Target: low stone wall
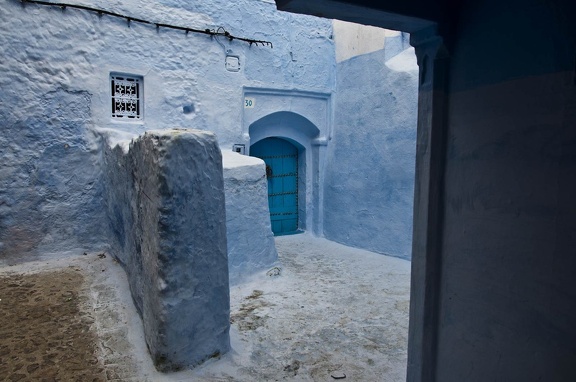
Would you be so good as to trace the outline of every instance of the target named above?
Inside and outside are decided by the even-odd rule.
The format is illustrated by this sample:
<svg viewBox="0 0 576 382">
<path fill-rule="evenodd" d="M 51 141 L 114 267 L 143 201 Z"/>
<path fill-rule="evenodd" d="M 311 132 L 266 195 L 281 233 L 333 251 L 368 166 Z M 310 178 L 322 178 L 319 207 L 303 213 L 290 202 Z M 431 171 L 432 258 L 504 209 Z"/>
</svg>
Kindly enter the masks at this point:
<svg viewBox="0 0 576 382">
<path fill-rule="evenodd" d="M 215 136 L 211 133 L 194 130 L 149 131 L 132 141 L 127 153 L 119 146 L 104 149 L 107 207 L 113 237 L 111 251 L 123 265 L 128 275 L 131 291 L 135 304 L 143 319 L 145 338 L 155 365 L 161 372 L 193 367 L 207 359 L 229 351 L 229 282 L 226 238 L 224 189 L 221 154 Z"/>
<path fill-rule="evenodd" d="M 277 260 L 278 256 L 271 227 L 267 196 L 268 192 L 264 163 L 261 159 L 243 155 L 230 151 L 223 151 L 223 168 L 226 203 L 226 219 L 230 283 L 235 284 L 256 272 L 264 270 L 273 266 Z"/>
</svg>

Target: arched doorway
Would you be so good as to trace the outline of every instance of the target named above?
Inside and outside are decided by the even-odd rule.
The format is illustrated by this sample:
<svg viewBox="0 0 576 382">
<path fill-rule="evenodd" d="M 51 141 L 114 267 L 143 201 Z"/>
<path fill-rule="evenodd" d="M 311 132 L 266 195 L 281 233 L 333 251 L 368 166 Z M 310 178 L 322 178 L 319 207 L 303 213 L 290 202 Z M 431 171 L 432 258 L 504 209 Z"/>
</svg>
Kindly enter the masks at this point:
<svg viewBox="0 0 576 382">
<path fill-rule="evenodd" d="M 265 116 L 250 124 L 248 131 L 249 155 L 255 156 L 251 149 L 259 142 L 269 138 L 276 138 L 287 142 L 294 146 L 298 152 L 297 163 L 297 231 L 308 231 L 318 235 L 322 235 L 322 186 L 320 179 L 327 140 L 320 137 L 320 130 L 308 119 L 294 112 L 280 111 Z"/>
<path fill-rule="evenodd" d="M 275 235 L 295 233 L 298 229 L 298 148 L 287 140 L 276 137 L 270 137 L 259 141 L 250 147 L 250 155 L 263 159 L 266 165 L 266 174 L 268 182 L 268 198 L 272 230 Z"/>
</svg>

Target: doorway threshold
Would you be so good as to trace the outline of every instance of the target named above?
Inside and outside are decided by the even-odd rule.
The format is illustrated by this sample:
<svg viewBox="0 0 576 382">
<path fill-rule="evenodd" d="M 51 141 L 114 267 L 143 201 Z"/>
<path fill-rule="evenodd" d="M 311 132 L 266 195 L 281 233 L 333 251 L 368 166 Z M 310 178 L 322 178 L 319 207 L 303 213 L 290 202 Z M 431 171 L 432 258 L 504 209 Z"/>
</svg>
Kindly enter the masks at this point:
<svg viewBox="0 0 576 382">
<path fill-rule="evenodd" d="M 304 230 L 295 230 L 297 231 L 286 232 L 274 233 L 274 235 L 275 237 L 280 236 L 285 236 L 292 235 L 301 234 L 305 232 Z"/>
</svg>

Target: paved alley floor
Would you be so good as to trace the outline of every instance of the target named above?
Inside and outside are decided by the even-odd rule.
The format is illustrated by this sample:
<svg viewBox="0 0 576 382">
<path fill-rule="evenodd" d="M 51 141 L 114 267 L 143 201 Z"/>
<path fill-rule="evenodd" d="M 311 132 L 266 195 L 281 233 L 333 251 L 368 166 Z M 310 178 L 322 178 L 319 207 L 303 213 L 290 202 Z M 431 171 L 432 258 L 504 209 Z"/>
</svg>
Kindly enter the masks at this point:
<svg viewBox="0 0 576 382">
<path fill-rule="evenodd" d="M 83 282 L 78 284 L 78 291 L 65 291 L 64 301 L 70 302 L 68 294 L 77 293 L 79 307 L 91 332 L 95 333 L 95 350 L 100 363 L 93 365 L 97 377 L 93 380 L 159 381 L 334 381 L 333 376 L 346 376 L 345 381 L 404 381 L 406 367 L 410 272 L 410 262 L 349 247 L 305 234 L 276 237 L 279 260 L 277 269 L 255 275 L 250 281 L 231 287 L 231 331 L 232 351 L 193 370 L 167 374 L 158 373 L 151 363 L 142 334 L 142 324 L 129 295 L 126 277 L 121 267 L 109 256 L 94 253 L 72 258 L 24 264 L 0 269 L 0 277 L 56 272 L 66 269 L 82 274 Z M 0 296 L 0 305 L 8 302 Z"/>
</svg>

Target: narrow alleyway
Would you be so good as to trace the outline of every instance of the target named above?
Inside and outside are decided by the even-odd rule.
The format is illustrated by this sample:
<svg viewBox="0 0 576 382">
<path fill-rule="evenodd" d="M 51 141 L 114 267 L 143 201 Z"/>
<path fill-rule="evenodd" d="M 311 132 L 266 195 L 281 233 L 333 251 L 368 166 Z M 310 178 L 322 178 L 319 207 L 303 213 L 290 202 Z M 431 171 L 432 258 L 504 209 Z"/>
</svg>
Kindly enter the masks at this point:
<svg viewBox="0 0 576 382">
<path fill-rule="evenodd" d="M 56 271 L 70 267 L 84 275 L 84 283 L 78 286 L 80 312 L 89 318 L 87 322 L 97 335 L 96 346 L 100 361 L 98 375 L 107 380 L 138 381 L 331 381 L 333 376 L 346 376 L 347 381 L 401 381 L 405 380 L 410 273 L 410 262 L 353 248 L 303 234 L 275 238 L 280 260 L 277 268 L 254 277 L 251 281 L 231 287 L 232 351 L 218 359 L 211 360 L 194 370 L 162 375 L 155 371 L 149 359 L 142 333 L 141 322 L 132 304 L 125 276 L 120 266 L 109 256 L 94 253 L 69 259 L 7 267 L 0 270 L 0 282 L 7 273 L 22 275 L 40 270 Z M 2 299 L 1 304 L 10 302 Z"/>
</svg>

